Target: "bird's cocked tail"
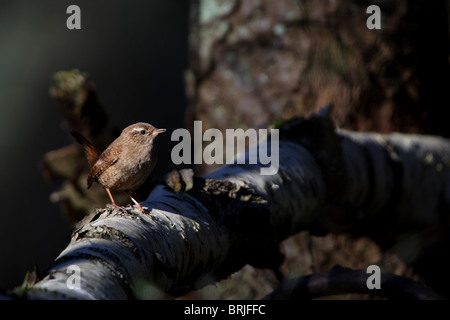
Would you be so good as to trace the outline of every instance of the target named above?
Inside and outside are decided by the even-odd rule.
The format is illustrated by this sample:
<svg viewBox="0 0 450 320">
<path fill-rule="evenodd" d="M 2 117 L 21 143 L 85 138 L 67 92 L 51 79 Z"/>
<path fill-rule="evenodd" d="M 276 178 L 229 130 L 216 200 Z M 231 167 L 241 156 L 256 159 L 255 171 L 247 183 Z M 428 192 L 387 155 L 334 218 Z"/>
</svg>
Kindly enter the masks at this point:
<svg viewBox="0 0 450 320">
<path fill-rule="evenodd" d="M 95 163 L 96 163 L 100 155 L 100 154 L 90 141 L 89 141 L 82 135 L 78 132 L 74 130 L 71 130 L 70 132 L 72 136 L 76 139 L 78 143 L 82 146 L 87 158 L 88 162 L 91 168 Z"/>
</svg>

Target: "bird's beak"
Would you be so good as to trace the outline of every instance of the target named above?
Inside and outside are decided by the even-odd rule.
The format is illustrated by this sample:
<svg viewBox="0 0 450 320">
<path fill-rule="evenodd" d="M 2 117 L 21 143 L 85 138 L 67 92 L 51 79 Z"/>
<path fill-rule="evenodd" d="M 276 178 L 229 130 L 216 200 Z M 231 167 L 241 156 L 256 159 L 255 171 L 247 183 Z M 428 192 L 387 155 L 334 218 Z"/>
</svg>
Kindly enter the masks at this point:
<svg viewBox="0 0 450 320">
<path fill-rule="evenodd" d="M 159 134 L 168 131 L 165 129 L 157 129 L 153 131 L 152 135 L 157 135 Z"/>
</svg>

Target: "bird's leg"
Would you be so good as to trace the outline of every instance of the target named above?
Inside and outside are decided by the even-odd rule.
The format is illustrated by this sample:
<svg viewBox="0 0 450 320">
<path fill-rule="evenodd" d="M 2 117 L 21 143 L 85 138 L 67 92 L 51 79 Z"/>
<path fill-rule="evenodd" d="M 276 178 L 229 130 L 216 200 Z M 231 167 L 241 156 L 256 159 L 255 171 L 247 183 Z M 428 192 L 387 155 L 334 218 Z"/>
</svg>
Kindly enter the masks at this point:
<svg viewBox="0 0 450 320">
<path fill-rule="evenodd" d="M 148 215 L 148 214 L 137 201 L 133 198 L 129 192 L 125 191 L 126 194 L 130 197 L 133 202 L 138 208 L 141 212 Z"/>
<path fill-rule="evenodd" d="M 104 188 L 108 194 L 110 198 L 112 203 L 114 206 L 118 206 L 115 201 L 111 193 L 109 188 L 105 187 Z"/>
<path fill-rule="evenodd" d="M 104 188 L 107 192 L 111 200 L 112 204 L 112 206 L 126 211 L 126 209 L 124 207 L 117 205 L 113 197 L 109 188 L 105 187 Z"/>
</svg>

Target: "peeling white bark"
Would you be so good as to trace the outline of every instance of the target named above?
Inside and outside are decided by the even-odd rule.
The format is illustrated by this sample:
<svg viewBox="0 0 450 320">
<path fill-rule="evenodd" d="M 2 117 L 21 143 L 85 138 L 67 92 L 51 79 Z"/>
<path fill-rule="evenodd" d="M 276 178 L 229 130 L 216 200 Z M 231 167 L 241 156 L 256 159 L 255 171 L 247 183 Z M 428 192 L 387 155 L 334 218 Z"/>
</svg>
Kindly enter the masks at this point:
<svg viewBox="0 0 450 320">
<path fill-rule="evenodd" d="M 392 218 L 399 224 L 404 223 L 408 225 L 431 226 L 441 219 L 442 214 L 448 217 L 450 205 L 450 143 L 447 139 L 435 136 L 430 136 L 396 133 L 385 135 L 374 133 L 370 134 L 339 130 L 338 134 L 343 137 L 342 146 L 347 172 L 347 201 L 362 209 L 366 217 L 376 216 L 384 209 L 392 212 Z"/>
</svg>

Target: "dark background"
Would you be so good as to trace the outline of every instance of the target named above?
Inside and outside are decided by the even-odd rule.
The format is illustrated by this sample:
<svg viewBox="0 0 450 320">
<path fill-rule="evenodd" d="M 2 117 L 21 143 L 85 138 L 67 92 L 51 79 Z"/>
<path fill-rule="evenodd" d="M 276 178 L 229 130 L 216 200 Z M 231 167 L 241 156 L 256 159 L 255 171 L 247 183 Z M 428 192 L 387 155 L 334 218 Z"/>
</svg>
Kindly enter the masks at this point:
<svg viewBox="0 0 450 320">
<path fill-rule="evenodd" d="M 184 126 L 185 95 L 183 85 L 183 73 L 187 66 L 188 0 L 145 1 L 112 1 L 1 0 L 0 5 L 0 175 L 1 186 L 0 201 L 2 207 L 0 221 L 0 289 L 9 289 L 21 283 L 27 271 L 31 271 L 35 263 L 42 271 L 66 247 L 71 229 L 68 219 L 60 210 L 58 205 L 50 202 L 49 195 L 59 186 L 45 181 L 39 169 L 40 158 L 48 151 L 60 148 L 74 141 L 62 124 L 62 117 L 55 101 L 50 98 L 48 93 L 53 72 L 76 69 L 89 74 L 89 78 L 95 82 L 100 102 L 110 117 L 110 123 L 121 128 L 139 121 L 144 121 L 169 130 Z M 169 160 L 170 138 L 169 134 L 160 138 L 161 157 L 155 174 L 162 174 L 170 168 Z M 66 25 L 66 8 L 73 3 L 81 8 L 81 30 L 67 30 Z"/>
</svg>

